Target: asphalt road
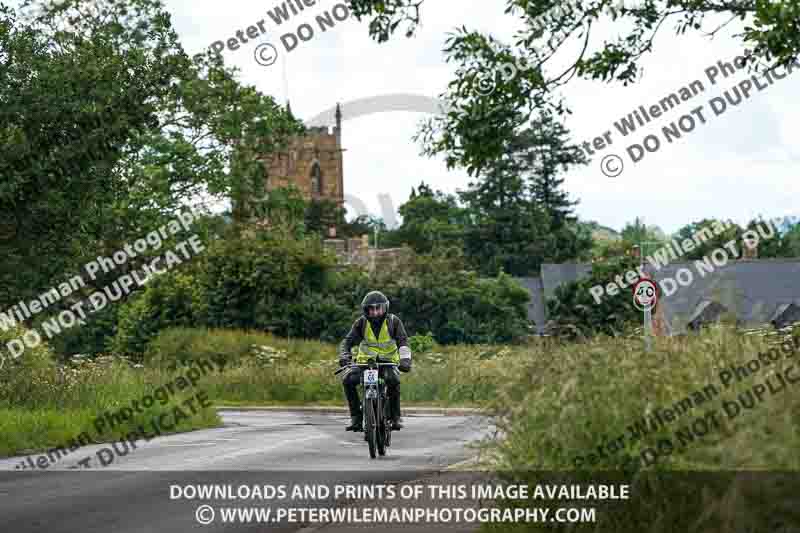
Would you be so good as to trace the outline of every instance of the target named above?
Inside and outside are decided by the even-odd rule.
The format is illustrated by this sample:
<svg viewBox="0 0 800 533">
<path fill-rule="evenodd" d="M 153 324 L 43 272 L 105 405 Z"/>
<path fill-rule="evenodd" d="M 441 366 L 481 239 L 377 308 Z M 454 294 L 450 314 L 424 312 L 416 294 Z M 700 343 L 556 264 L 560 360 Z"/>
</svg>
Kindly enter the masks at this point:
<svg viewBox="0 0 800 533">
<path fill-rule="evenodd" d="M 355 483 L 380 484 L 407 482 L 430 474 L 473 455 L 467 444 L 480 438 L 492 430 L 487 419 L 474 416 L 406 416 L 404 430 L 393 434 L 392 445 L 385 456 L 371 461 L 362 433 L 354 434 L 343 430 L 349 419 L 341 414 L 223 411 L 224 427 L 164 437 L 145 443 L 141 441 L 123 457 L 118 456 L 105 468 L 75 469 L 79 461 L 88 456 L 94 457 L 105 445 L 85 446 L 44 470 L 22 471 L 17 468 L 24 458 L 11 458 L 0 461 L 0 515 L 4 531 L 19 533 L 42 531 L 53 533 L 224 531 L 296 531 L 308 523 L 241 524 L 197 524 L 195 512 L 201 504 L 209 503 L 213 506 L 245 504 L 237 501 L 210 501 L 176 496 L 179 486 L 208 484 L 259 486 L 279 486 Z M 288 506 L 331 506 L 333 502 L 322 499 L 288 501 L 289 497 L 268 502 Z M 265 499 L 246 500 L 248 506 L 266 506 Z"/>
</svg>

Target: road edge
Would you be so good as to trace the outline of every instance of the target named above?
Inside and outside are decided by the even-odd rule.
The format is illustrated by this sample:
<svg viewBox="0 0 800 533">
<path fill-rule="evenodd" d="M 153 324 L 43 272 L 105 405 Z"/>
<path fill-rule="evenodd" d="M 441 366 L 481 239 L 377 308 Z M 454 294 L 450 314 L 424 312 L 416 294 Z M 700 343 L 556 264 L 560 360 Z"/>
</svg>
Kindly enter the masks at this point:
<svg viewBox="0 0 800 533">
<path fill-rule="evenodd" d="M 323 414 L 349 414 L 348 409 L 344 407 L 328 406 L 233 406 L 217 405 L 213 407 L 218 411 L 252 411 L 275 412 L 309 412 Z M 483 415 L 487 414 L 485 409 L 481 408 L 449 408 L 427 407 L 403 407 L 402 412 L 403 416 L 460 416 Z"/>
</svg>

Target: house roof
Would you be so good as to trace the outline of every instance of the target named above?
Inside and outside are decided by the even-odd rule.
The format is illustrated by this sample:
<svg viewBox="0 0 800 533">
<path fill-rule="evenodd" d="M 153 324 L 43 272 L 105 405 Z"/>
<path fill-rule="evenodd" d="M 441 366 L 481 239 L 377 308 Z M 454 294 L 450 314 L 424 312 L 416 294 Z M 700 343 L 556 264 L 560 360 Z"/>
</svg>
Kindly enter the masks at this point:
<svg viewBox="0 0 800 533">
<path fill-rule="evenodd" d="M 546 263 L 541 265 L 541 276 L 545 298 L 550 299 L 554 297 L 554 293 L 557 287 L 572 282 L 590 275 L 592 271 L 592 267 L 591 263 L 574 263 L 552 264 Z"/>
<path fill-rule="evenodd" d="M 750 260 L 732 261 L 709 272 L 698 269 L 697 262 L 672 263 L 656 271 L 645 269 L 658 283 L 662 291 L 658 305 L 662 307 L 663 314 L 671 333 L 683 333 L 692 319 L 696 317 L 700 305 L 704 302 L 716 302 L 735 314 L 739 322 L 744 325 L 767 324 L 785 310 L 780 307 L 793 303 L 800 306 L 800 259 L 779 259 L 773 260 Z M 677 283 L 676 273 L 681 270 L 689 271 L 690 275 L 683 272 L 683 281 L 692 280 L 683 286 Z"/>
<path fill-rule="evenodd" d="M 544 299 L 544 293 L 542 279 L 537 277 L 514 278 L 514 280 L 524 287 L 529 293 L 531 297 L 528 304 L 528 320 L 533 321 L 536 325 L 538 333 L 543 333 L 546 320 L 546 311 Z"/>
</svg>

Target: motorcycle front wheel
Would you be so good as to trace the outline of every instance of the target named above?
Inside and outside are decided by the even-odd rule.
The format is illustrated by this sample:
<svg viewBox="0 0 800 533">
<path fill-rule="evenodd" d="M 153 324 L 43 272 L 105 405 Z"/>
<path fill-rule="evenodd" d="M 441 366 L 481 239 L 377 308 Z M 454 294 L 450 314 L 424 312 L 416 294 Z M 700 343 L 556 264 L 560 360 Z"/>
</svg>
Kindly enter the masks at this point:
<svg viewBox="0 0 800 533">
<path fill-rule="evenodd" d="M 377 451 L 380 456 L 385 456 L 387 443 L 386 438 L 388 427 L 388 420 L 385 414 L 385 409 L 384 407 L 387 403 L 384 398 L 380 398 L 378 404 L 376 411 L 379 414 L 377 424 Z"/>
<path fill-rule="evenodd" d="M 378 432 L 377 402 L 375 398 L 371 398 L 366 400 L 365 424 L 364 428 L 366 435 L 366 439 L 368 443 L 370 456 L 372 459 L 376 459 Z"/>
</svg>

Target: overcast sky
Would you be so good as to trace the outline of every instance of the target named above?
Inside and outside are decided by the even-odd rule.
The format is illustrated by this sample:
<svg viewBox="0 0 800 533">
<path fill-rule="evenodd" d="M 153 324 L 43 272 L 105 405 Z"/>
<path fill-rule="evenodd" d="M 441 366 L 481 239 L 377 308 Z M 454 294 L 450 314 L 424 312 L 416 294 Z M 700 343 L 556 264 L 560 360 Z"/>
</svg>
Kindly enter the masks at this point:
<svg viewBox="0 0 800 533">
<path fill-rule="evenodd" d="M 712 40 L 696 35 L 676 37 L 673 28 L 665 25 L 655 43 L 655 52 L 644 59 L 645 73 L 641 82 L 629 87 L 577 80 L 563 91 L 574 113 L 565 122 L 576 142 L 588 141 L 610 129 L 613 145 L 597 155 L 589 165 L 567 173 L 565 187 L 579 201 L 578 216 L 618 229 L 638 215 L 669 233 L 692 220 L 708 217 L 731 218 L 739 223 L 754 215 L 774 216 L 799 214 L 800 181 L 797 174 L 800 151 L 797 147 L 800 113 L 791 96 L 800 94 L 800 74 L 795 73 L 715 118 L 706 102 L 750 74 L 743 72 L 711 86 L 703 71 L 721 59 L 730 61 L 741 52 L 730 32 Z M 176 30 L 190 56 L 203 51 L 215 40 L 225 40 L 263 19 L 267 32 L 234 51 L 224 50 L 225 62 L 241 69 L 241 80 L 282 101 L 289 95 L 294 114 L 306 120 L 340 102 L 390 93 L 408 93 L 437 97 L 453 77 L 454 67 L 447 64 L 441 50 L 447 33 L 460 26 L 492 33 L 498 39 L 510 43 L 519 20 L 504 13 L 505 0 L 426 0 L 422 7 L 422 26 L 410 40 L 399 34 L 388 43 L 378 45 L 368 37 L 367 26 L 351 17 L 323 33 L 316 27 L 315 16 L 333 8 L 339 0 L 323 0 L 278 27 L 266 14 L 282 2 L 183 0 L 165 0 Z M 345 193 L 361 197 L 371 211 L 379 215 L 378 194 L 389 193 L 396 208 L 406 200 L 411 188 L 422 180 L 449 193 L 468 185 L 466 171 L 447 171 L 442 158 L 430 159 L 420 156 L 419 146 L 411 140 L 424 113 L 388 112 L 346 120 L 343 127 Z M 628 137 L 622 137 L 612 124 L 641 104 L 647 108 L 693 81 L 701 79 L 707 90 Z M 633 165 L 624 149 L 649 133 L 654 133 L 701 104 L 708 122 L 670 145 L 663 140 L 661 149 Z M 315 36 L 287 54 L 279 37 L 308 22 L 317 30 Z M 259 42 L 271 42 L 281 55 L 276 63 L 267 67 L 256 64 L 252 53 Z M 600 170 L 601 157 L 614 153 L 621 156 L 626 167 L 620 176 L 609 179 Z M 608 37 L 616 31 L 610 24 L 605 27 Z"/>
</svg>

